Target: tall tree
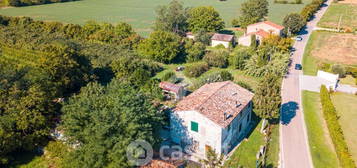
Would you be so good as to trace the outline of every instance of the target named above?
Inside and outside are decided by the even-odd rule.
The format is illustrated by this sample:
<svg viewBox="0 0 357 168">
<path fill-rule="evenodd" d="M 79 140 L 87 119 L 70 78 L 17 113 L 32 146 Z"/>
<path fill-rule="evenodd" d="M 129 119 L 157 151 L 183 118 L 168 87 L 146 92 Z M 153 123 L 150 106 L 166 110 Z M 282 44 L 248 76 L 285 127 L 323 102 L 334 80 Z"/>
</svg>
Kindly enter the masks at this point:
<svg viewBox="0 0 357 168">
<path fill-rule="evenodd" d="M 224 28 L 224 22 L 217 11 L 212 7 L 210 6 L 201 6 L 203 7 L 199 7 L 191 8 L 188 13 L 188 18 L 189 30 L 196 33 L 200 31 L 209 32 L 215 32 L 220 30 Z"/>
<path fill-rule="evenodd" d="M 113 80 L 109 85 L 105 87 L 95 83 L 91 83 L 87 86 L 81 89 L 81 93 L 71 98 L 63 107 L 63 129 L 70 142 L 80 145 L 71 153 L 71 157 L 68 162 L 71 167 L 91 167 L 95 168 L 106 167 L 120 168 L 129 166 L 126 155 L 126 147 L 132 142 L 138 139 L 145 140 L 154 146 L 160 141 L 157 135 L 157 131 L 162 123 L 163 119 L 163 113 L 153 106 L 150 99 L 138 90 L 127 84 L 117 80 Z"/>
<path fill-rule="evenodd" d="M 203 159 L 199 161 L 207 168 L 219 168 L 223 167 L 223 158 L 224 158 L 222 154 L 220 155 L 219 155 L 211 148 L 207 148 L 207 150 L 206 159 Z"/>
<path fill-rule="evenodd" d="M 258 88 L 256 92 L 255 91 L 255 96 L 253 100 L 254 104 L 254 110 L 256 114 L 260 117 L 264 119 L 268 119 L 270 120 L 279 118 L 280 113 L 281 97 L 281 89 L 280 76 L 276 75 L 273 70 L 272 72 L 267 73 L 258 86 Z"/>
<path fill-rule="evenodd" d="M 161 31 L 156 31 L 152 33 L 151 33 L 149 38 L 145 39 L 140 45 L 139 43 L 138 52 L 143 56 L 149 58 L 153 60 L 161 62 L 166 63 L 172 62 L 178 55 L 180 52 L 181 38 L 177 35 L 173 33 L 169 32 Z"/>
<path fill-rule="evenodd" d="M 260 21 L 264 19 L 264 17 L 268 15 L 268 5 L 269 5 L 267 0 L 248 0 L 248 1 L 243 3 L 240 10 L 241 10 L 241 15 L 239 19 L 240 25 L 241 27 L 245 28 L 250 24 L 252 24 Z"/>
<path fill-rule="evenodd" d="M 157 16 L 156 19 L 154 27 L 155 31 L 156 30 L 168 31 L 180 34 L 183 34 L 187 29 L 187 13 L 183 6 L 179 1 L 175 0 L 173 0 L 167 5 L 163 6 L 159 6 L 156 11 Z"/>
<path fill-rule="evenodd" d="M 289 35 L 297 33 L 304 27 L 306 23 L 304 17 L 297 13 L 291 13 L 286 16 L 283 21 L 283 24 L 288 35 Z"/>
</svg>

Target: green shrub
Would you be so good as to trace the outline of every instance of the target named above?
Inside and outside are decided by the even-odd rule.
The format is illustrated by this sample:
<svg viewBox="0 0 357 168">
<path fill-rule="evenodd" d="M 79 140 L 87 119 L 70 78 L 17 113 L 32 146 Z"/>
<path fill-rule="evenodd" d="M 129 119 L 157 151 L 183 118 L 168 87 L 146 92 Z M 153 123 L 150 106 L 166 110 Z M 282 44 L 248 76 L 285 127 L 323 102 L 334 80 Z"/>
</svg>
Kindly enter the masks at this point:
<svg viewBox="0 0 357 168">
<path fill-rule="evenodd" d="M 175 73 L 176 72 L 170 71 L 168 72 L 166 72 L 161 79 L 163 81 L 167 81 L 173 83 L 177 83 L 178 81 L 178 79 Z"/>
<path fill-rule="evenodd" d="M 339 75 L 339 77 L 343 77 L 342 78 L 346 76 L 346 71 L 345 67 L 339 64 L 335 64 L 334 66 L 333 64 L 331 71 L 332 69 L 332 72 Z"/>
<path fill-rule="evenodd" d="M 219 67 L 222 68 L 227 67 L 228 63 L 228 58 L 229 54 L 228 52 L 223 50 L 218 50 L 220 51 L 214 51 L 206 53 L 206 54 L 203 59 L 209 66 Z"/>
<path fill-rule="evenodd" d="M 194 83 L 193 89 L 197 89 L 204 85 L 204 84 L 209 83 L 217 82 L 228 81 L 233 81 L 234 79 L 233 75 L 229 72 L 225 70 L 221 70 L 223 71 L 219 71 L 202 76 L 201 78 Z"/>
<path fill-rule="evenodd" d="M 328 72 L 330 72 L 331 68 L 331 64 L 325 63 L 319 63 L 318 65 L 318 69 Z"/>
<path fill-rule="evenodd" d="M 357 78 L 357 68 L 355 67 L 347 67 L 346 70 L 346 74 L 353 76 L 351 77 Z"/>
<path fill-rule="evenodd" d="M 341 167 L 350 168 L 355 168 L 355 165 L 350 153 L 349 152 L 348 147 L 345 141 L 342 129 L 338 121 L 339 117 L 333 104 L 330 97 L 330 94 L 327 88 L 323 84 L 320 91 L 320 95 L 322 107 L 323 114 L 326 121 L 330 136 L 334 145 L 336 153 L 339 159 L 341 166 Z"/>
<path fill-rule="evenodd" d="M 236 69 L 243 70 L 245 68 L 245 64 L 247 60 L 251 57 L 251 53 L 247 50 L 243 49 L 245 50 L 239 49 L 241 50 L 237 50 L 233 52 L 229 58 L 229 65 Z"/>
<path fill-rule="evenodd" d="M 193 62 L 201 60 L 203 56 L 205 53 L 206 46 L 203 43 L 199 42 L 195 42 L 192 40 L 188 40 L 187 42 L 186 40 L 185 46 L 184 44 L 186 57 L 186 62 Z"/>
<path fill-rule="evenodd" d="M 237 84 L 242 87 L 252 92 L 254 92 L 254 91 L 250 85 L 242 81 L 238 81 Z"/>
<path fill-rule="evenodd" d="M 207 63 L 203 62 L 199 62 L 186 66 L 186 67 L 184 71 L 185 76 L 190 77 L 198 77 L 209 69 L 209 67 Z"/>
</svg>

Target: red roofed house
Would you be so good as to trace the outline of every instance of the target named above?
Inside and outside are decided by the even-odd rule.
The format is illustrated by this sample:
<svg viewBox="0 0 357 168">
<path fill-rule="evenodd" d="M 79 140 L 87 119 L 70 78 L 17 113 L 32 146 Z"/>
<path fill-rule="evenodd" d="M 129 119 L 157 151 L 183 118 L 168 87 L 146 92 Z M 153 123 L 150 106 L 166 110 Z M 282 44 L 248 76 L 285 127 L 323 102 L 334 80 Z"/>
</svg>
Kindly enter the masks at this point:
<svg viewBox="0 0 357 168">
<path fill-rule="evenodd" d="M 168 82 L 160 82 L 159 86 L 163 91 L 167 93 L 172 94 L 174 95 L 176 100 L 181 100 L 185 95 L 185 90 L 183 86 L 176 85 L 172 83 Z"/>
<path fill-rule="evenodd" d="M 249 46 L 250 46 L 251 42 L 251 37 L 252 35 L 256 35 L 256 39 L 259 43 L 260 42 L 271 34 L 282 36 L 284 27 L 282 26 L 269 21 L 262 21 L 264 22 L 259 22 L 254 24 L 248 25 L 247 28 L 245 35 L 239 38 L 238 42 L 240 45 Z"/>
<path fill-rule="evenodd" d="M 211 41 L 211 46 L 214 47 L 222 44 L 225 48 L 227 48 L 231 45 L 234 45 L 234 36 L 232 35 L 222 34 L 216 33 L 212 36 Z"/>
<path fill-rule="evenodd" d="M 252 103 L 253 93 L 230 81 L 226 81 L 224 82 L 219 82 L 206 84 L 179 102 L 171 114 L 170 119 L 171 138 L 175 143 L 179 144 L 187 149 L 186 152 L 197 158 L 205 158 L 206 150 L 210 148 L 214 149 L 218 153 L 227 154 L 244 138 L 252 116 Z"/>
</svg>

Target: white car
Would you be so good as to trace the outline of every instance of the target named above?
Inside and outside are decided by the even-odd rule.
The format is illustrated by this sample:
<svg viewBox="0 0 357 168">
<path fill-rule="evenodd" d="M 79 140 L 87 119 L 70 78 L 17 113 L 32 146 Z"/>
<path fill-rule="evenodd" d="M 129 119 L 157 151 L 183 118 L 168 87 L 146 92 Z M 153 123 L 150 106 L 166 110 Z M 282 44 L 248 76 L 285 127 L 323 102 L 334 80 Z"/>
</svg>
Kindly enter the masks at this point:
<svg viewBox="0 0 357 168">
<path fill-rule="evenodd" d="M 294 39 L 296 39 L 296 41 L 302 41 L 304 39 L 300 36 L 298 36 Z"/>
</svg>

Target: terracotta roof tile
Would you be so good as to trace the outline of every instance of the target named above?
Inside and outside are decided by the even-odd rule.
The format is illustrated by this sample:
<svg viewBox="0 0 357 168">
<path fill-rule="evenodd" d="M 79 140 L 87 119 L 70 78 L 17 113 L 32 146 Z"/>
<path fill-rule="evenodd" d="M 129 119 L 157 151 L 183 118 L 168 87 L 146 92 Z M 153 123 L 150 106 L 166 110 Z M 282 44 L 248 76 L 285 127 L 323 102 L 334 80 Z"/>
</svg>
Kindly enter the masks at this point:
<svg viewBox="0 0 357 168">
<path fill-rule="evenodd" d="M 260 36 L 264 38 L 268 37 L 268 36 L 271 34 L 263 30 L 258 30 L 260 31 L 248 33 L 247 35 L 253 35 L 254 34 Z"/>
<path fill-rule="evenodd" d="M 175 93 L 179 93 L 180 88 L 182 88 L 182 86 L 176 85 L 172 83 L 168 82 L 160 82 L 159 87 L 164 90 L 171 91 Z"/>
<path fill-rule="evenodd" d="M 259 24 L 266 24 L 271 26 L 275 28 L 280 30 L 284 29 L 284 26 L 279 25 L 274 23 L 270 21 L 262 21 L 264 22 L 260 22 L 249 25 L 248 26 L 258 25 Z"/>
<path fill-rule="evenodd" d="M 176 112 L 194 110 L 199 112 L 217 124 L 224 128 L 240 113 L 242 109 L 247 106 L 252 99 L 254 94 L 249 91 L 230 81 L 223 82 L 218 82 L 214 83 L 206 84 L 179 102 L 175 109 Z M 232 116 L 227 119 L 225 117 L 225 113 Z"/>
<path fill-rule="evenodd" d="M 222 34 L 216 33 L 212 36 L 211 40 L 224 41 L 228 42 L 232 41 L 234 36 L 232 35 Z"/>
</svg>

